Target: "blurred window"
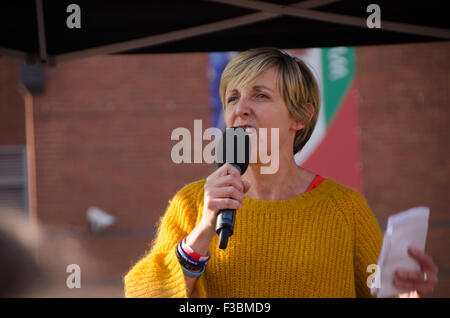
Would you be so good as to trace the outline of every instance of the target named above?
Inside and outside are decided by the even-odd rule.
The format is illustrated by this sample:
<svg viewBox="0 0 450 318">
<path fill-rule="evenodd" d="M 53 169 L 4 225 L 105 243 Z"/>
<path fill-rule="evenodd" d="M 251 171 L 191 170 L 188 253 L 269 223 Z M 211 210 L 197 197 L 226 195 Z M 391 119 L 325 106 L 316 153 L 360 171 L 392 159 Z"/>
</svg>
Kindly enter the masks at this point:
<svg viewBox="0 0 450 318">
<path fill-rule="evenodd" d="M 26 163 L 26 150 L 25 145 L 2 145 L 0 148 L 0 211 L 5 210 L 17 210 L 22 211 L 28 214 L 27 174 Z"/>
</svg>

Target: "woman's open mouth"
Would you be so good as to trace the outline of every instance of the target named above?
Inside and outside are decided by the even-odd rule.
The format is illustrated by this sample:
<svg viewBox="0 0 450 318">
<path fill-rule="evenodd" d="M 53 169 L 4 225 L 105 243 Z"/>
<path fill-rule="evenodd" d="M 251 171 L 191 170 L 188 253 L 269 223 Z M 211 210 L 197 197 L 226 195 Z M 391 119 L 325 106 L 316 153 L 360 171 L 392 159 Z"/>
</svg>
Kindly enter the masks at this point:
<svg viewBox="0 0 450 318">
<path fill-rule="evenodd" d="M 256 129 L 253 127 L 249 127 L 245 128 L 245 130 L 248 134 L 252 134 L 256 132 Z"/>
<path fill-rule="evenodd" d="M 238 126 L 244 129 L 247 133 L 248 134 L 252 134 L 256 132 L 256 128 L 250 126 L 244 125 L 242 126 Z"/>
</svg>

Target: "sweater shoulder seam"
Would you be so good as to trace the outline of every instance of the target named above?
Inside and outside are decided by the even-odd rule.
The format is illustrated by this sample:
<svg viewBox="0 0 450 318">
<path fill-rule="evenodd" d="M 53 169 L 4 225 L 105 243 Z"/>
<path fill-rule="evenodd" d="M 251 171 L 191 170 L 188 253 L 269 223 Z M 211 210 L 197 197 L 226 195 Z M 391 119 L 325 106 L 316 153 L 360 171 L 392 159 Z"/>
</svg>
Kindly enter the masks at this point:
<svg viewBox="0 0 450 318">
<path fill-rule="evenodd" d="M 333 181 L 333 187 L 335 190 L 330 195 L 331 199 L 336 207 L 340 212 L 343 216 L 348 224 L 346 225 L 354 227 L 355 223 L 354 214 L 354 209 L 355 207 L 353 202 L 354 198 L 351 193 L 356 191 L 351 189 L 350 189 Z M 348 206 L 349 212 L 347 212 L 341 208 L 337 202 L 341 199 L 344 205 Z M 342 198 L 348 199 L 343 201 Z M 338 193 L 341 197 L 341 198 L 336 194 Z"/>
</svg>

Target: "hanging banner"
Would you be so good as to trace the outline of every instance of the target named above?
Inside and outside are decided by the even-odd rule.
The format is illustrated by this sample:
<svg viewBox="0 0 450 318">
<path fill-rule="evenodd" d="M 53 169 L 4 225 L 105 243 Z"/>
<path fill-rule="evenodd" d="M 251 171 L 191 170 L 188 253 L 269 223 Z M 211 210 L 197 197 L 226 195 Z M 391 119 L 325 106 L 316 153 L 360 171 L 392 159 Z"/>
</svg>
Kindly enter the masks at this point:
<svg viewBox="0 0 450 318">
<path fill-rule="evenodd" d="M 237 53 L 233 52 L 215 52 L 213 53 L 209 53 L 208 58 L 209 65 L 208 69 L 209 85 L 209 91 L 211 111 L 211 126 L 223 129 L 225 128 L 225 125 L 223 117 L 223 110 L 219 92 L 220 82 L 221 76 L 225 68 L 228 63 Z"/>
<path fill-rule="evenodd" d="M 360 141 L 357 89 L 355 77 L 355 52 L 353 47 L 333 47 L 335 48 L 314 49 L 308 54 L 311 66 L 317 73 L 322 96 L 321 110 L 316 127 L 311 139 L 300 153 L 296 155 L 296 162 L 305 168 L 330 178 L 361 193 L 364 191 L 363 186 Z"/>
</svg>

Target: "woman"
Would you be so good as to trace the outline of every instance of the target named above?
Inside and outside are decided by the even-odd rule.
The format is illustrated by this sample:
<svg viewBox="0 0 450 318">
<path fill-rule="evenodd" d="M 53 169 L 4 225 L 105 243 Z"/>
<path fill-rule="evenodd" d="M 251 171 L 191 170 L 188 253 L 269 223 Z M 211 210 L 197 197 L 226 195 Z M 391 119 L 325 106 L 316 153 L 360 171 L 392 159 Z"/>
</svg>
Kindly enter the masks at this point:
<svg viewBox="0 0 450 318">
<path fill-rule="evenodd" d="M 381 247 L 382 236 L 376 220 L 364 198 L 357 192 L 296 165 L 294 156 L 310 138 L 318 117 L 320 98 L 318 86 L 310 70 L 299 60 L 277 49 L 265 48 L 250 50 L 239 54 L 227 65 L 221 78 L 220 91 L 227 127 L 238 126 L 246 128 L 254 141 L 262 128 L 278 130 L 278 143 L 273 145 L 269 134 L 267 147 L 269 152 L 279 151 L 278 171 L 273 174 L 261 174 L 261 168 L 265 165 L 260 161 L 251 164 L 243 176 L 229 164 L 224 165 L 205 179 L 187 185 L 174 196 L 159 226 L 158 233 L 150 253 L 137 263 L 124 278 L 126 297 L 187 297 L 191 296 L 210 297 L 370 297 L 370 290 L 367 284 L 367 266 L 376 264 Z M 399 272 L 395 284 L 410 290 L 417 290 L 420 295 L 430 295 L 437 281 L 437 268 L 428 256 L 420 252 L 410 251 L 422 266 L 422 272 Z M 227 249 L 220 251 L 215 230 L 217 211 L 227 208 L 237 210 L 233 236 L 229 240 Z"/>
</svg>

